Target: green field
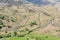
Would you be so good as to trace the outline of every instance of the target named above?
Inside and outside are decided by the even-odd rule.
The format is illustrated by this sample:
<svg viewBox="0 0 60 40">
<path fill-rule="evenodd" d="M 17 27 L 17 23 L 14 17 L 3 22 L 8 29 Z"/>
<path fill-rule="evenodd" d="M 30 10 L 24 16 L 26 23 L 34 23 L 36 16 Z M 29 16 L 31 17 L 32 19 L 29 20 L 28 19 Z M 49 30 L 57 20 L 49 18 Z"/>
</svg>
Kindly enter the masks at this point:
<svg viewBox="0 0 60 40">
<path fill-rule="evenodd" d="M 2 38 L 2 40 L 60 40 L 60 38 L 58 38 L 54 36 L 50 36 L 44 35 L 27 35 L 24 37 L 14 37 L 6 38 Z"/>
</svg>

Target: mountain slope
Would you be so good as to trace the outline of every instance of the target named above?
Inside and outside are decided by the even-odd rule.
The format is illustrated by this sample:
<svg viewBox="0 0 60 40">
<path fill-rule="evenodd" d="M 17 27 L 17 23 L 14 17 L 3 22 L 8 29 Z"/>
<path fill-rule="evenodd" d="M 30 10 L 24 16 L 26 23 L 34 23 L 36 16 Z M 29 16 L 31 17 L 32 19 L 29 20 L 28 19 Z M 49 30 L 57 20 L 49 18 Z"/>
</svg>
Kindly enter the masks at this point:
<svg viewBox="0 0 60 40">
<path fill-rule="evenodd" d="M 60 24 L 60 12 L 59 13 L 57 9 L 54 6 L 48 5 L 47 6 L 38 6 L 31 3 L 30 2 L 25 2 L 25 0 L 19 0 L 17 1 L 17 0 L 0 0 L 0 2 L 1 4 L 4 4 L 3 6 L 2 5 L 0 6 L 0 35 L 1 35 L 1 37 L 9 37 L 13 35 L 13 36 L 16 36 L 17 35 L 17 36 L 21 36 L 21 35 L 25 36 L 26 34 L 33 34 L 33 33 L 36 33 L 37 34 L 38 31 L 38 34 L 41 34 L 42 33 L 42 34 L 48 33 L 50 35 L 49 33 L 51 33 L 53 35 L 53 31 L 54 33 L 58 33 L 58 34 L 55 35 L 59 35 L 60 33 L 58 33 L 60 29 L 58 29 L 58 28 L 60 28 L 60 25 L 59 24 Z M 52 33 L 51 30 L 50 30 L 52 28 Z M 45 31 L 45 28 L 47 31 Z M 43 31 L 41 32 L 41 30 Z M 16 34 L 16 35 L 13 34 Z M 6 5 L 4 6 L 4 5 Z M 57 29 L 56 28 L 57 27 Z M 38 2 L 38 1 L 37 1 Z M 22 6 L 21 6 L 22 5 Z M 51 26 L 51 27 L 50 27 Z M 50 28 L 50 29 L 49 29 Z M 49 29 L 49 30 L 48 29 Z M 54 29 L 55 29 L 55 30 Z M 58 30 L 57 30 L 58 29 Z M 3 36 L 2 36 L 3 35 Z"/>
</svg>

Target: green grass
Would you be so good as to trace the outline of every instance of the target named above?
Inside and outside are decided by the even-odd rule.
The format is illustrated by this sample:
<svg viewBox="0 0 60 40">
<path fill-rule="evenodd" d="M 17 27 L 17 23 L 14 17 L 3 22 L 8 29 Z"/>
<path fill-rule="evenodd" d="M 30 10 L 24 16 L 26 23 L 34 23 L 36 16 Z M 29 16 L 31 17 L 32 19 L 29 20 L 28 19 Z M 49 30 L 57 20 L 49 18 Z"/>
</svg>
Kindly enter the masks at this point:
<svg viewBox="0 0 60 40">
<path fill-rule="evenodd" d="M 53 36 L 41 35 L 27 35 L 24 37 L 14 37 L 6 38 L 2 38 L 2 40 L 60 40 L 60 38 L 55 37 Z"/>
<path fill-rule="evenodd" d="M 4 38 L 1 40 L 26 40 L 26 38 L 22 37 L 12 37 L 8 38 Z"/>
</svg>

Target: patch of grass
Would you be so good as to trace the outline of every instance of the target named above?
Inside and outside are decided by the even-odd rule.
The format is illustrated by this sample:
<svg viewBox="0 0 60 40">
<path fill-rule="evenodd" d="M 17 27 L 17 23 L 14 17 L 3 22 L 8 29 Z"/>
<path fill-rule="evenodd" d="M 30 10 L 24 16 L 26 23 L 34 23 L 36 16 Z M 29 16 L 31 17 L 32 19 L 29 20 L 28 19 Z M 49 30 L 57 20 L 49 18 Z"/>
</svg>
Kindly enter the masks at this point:
<svg viewBox="0 0 60 40">
<path fill-rule="evenodd" d="M 2 39 L 5 40 L 3 39 L 10 40 L 60 40 L 60 38 L 55 37 L 53 36 L 41 35 L 27 35 L 23 37 L 16 37 L 4 38 Z"/>
<path fill-rule="evenodd" d="M 26 38 L 22 37 L 12 37 L 8 38 L 4 38 L 1 40 L 26 40 Z"/>
</svg>

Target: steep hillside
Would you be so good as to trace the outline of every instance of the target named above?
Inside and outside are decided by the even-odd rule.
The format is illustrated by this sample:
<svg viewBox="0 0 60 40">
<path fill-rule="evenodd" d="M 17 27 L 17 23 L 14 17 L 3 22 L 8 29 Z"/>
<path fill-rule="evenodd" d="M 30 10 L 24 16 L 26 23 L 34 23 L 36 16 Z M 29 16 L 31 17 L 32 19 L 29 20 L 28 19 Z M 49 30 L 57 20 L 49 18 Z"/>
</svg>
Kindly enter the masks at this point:
<svg viewBox="0 0 60 40">
<path fill-rule="evenodd" d="M 1 5 L 0 7 L 0 37 L 3 38 L 1 37 L 6 37 L 17 36 L 15 35 L 20 36 L 25 36 L 27 34 L 46 34 L 46 33 L 50 35 L 58 35 L 60 34 L 60 11 L 59 13 L 57 9 L 56 8 L 56 7 L 48 5 L 46 6 L 38 6 L 34 5 L 31 3 L 26 2 L 23 0 L 5 0 L 7 1 L 3 0 L 0 0 L 0 2 L 1 4 L 5 4 L 6 5 Z M 54 34 L 54 33 L 55 33 L 56 34 Z"/>
</svg>

